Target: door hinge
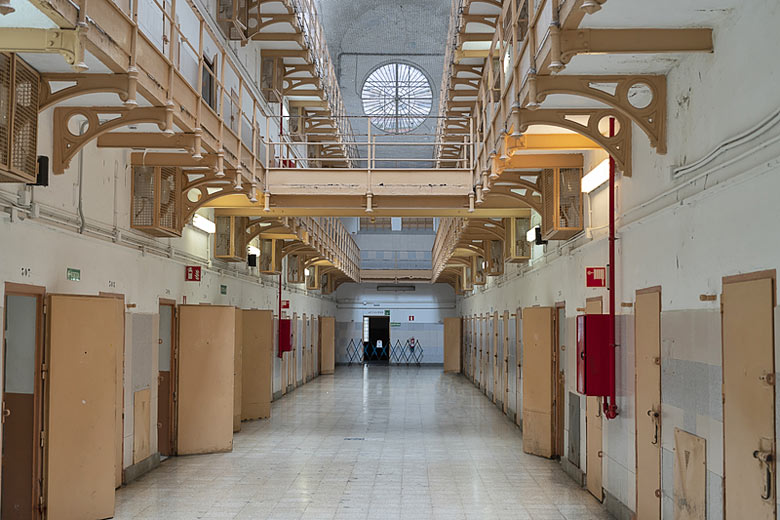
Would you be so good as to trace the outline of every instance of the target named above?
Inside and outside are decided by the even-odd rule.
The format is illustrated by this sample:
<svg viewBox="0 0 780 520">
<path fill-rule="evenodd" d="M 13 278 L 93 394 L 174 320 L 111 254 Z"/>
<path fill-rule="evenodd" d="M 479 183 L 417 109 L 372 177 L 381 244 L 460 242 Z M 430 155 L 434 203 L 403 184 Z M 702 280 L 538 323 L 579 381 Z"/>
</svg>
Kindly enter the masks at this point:
<svg viewBox="0 0 780 520">
<path fill-rule="evenodd" d="M 43 314 L 46 315 L 48 310 L 48 307 L 46 303 L 43 303 L 42 308 Z"/>
<path fill-rule="evenodd" d="M 48 365 L 46 364 L 41 364 L 41 376 L 42 380 L 45 380 L 46 379 L 46 375 L 48 372 Z"/>
<path fill-rule="evenodd" d="M 42 429 L 40 432 L 40 447 L 43 448 L 45 447 L 45 433 Z"/>
</svg>

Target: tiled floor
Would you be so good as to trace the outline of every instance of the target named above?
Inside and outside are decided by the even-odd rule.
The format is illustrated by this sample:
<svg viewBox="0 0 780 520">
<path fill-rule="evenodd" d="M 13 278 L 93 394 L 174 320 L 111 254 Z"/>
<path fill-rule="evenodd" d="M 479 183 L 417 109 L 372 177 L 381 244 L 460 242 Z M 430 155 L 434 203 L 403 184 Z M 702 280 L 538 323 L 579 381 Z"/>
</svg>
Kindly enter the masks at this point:
<svg viewBox="0 0 780 520">
<path fill-rule="evenodd" d="M 522 454 L 520 431 L 463 377 L 443 374 L 440 368 L 413 368 L 359 367 L 337 369 L 335 376 L 322 376 L 273 404 L 272 419 L 245 423 L 235 437 L 233 453 L 170 458 L 160 467 L 118 492 L 116 518 L 122 519 L 428 519 L 609 519 L 604 507 L 565 475 L 557 462 Z"/>
</svg>

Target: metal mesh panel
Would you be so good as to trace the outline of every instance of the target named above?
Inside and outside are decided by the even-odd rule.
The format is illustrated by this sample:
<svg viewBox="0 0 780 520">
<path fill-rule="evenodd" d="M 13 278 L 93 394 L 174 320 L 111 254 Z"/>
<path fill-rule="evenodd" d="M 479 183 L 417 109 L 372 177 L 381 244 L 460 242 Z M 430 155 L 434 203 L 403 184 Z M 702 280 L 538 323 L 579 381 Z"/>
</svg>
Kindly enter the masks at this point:
<svg viewBox="0 0 780 520">
<path fill-rule="evenodd" d="M 220 257 L 231 256 L 231 216 L 217 216 L 215 219 L 215 225 L 216 229 L 215 234 L 215 256 Z"/>
<path fill-rule="evenodd" d="M 541 227 L 543 236 L 545 235 L 554 228 L 555 202 L 554 177 L 554 169 L 545 169 L 542 174 L 541 180 L 542 186 L 543 206 L 542 219 L 542 223 Z"/>
<path fill-rule="evenodd" d="M 300 275 L 300 257 L 297 255 L 287 255 L 287 277 L 288 283 L 300 283 L 301 278 Z"/>
<path fill-rule="evenodd" d="M 34 180 L 37 174 L 37 132 L 38 98 L 39 87 L 37 74 L 17 58 L 15 72 L 14 95 L 14 108 L 13 131 L 11 158 L 13 169 Z"/>
<path fill-rule="evenodd" d="M 155 167 L 135 166 L 133 169 L 133 182 L 132 205 L 131 226 L 136 227 L 149 227 L 154 225 L 154 191 Z"/>
<path fill-rule="evenodd" d="M 160 184 L 160 191 L 159 226 L 166 229 L 177 230 L 178 226 L 177 196 L 176 181 L 177 169 L 173 167 L 161 167 Z"/>
<path fill-rule="evenodd" d="M 561 228 L 578 228 L 582 227 L 582 220 L 581 169 L 577 168 L 561 168 L 559 171 L 559 206 L 558 210 L 559 224 Z"/>
<path fill-rule="evenodd" d="M 0 165 L 4 166 L 8 166 L 9 160 L 9 129 L 11 113 L 11 58 L 9 55 L 0 53 Z"/>
<path fill-rule="evenodd" d="M 517 257 L 531 257 L 531 244 L 527 239 L 527 234 L 531 227 L 530 218 L 521 218 L 519 217 L 514 219 L 514 223 L 515 229 L 514 234 L 513 255 Z"/>
<path fill-rule="evenodd" d="M 492 273 L 499 273 L 503 271 L 504 255 L 503 243 L 499 240 L 491 240 L 489 243 L 489 256 L 490 260 L 489 271 Z"/>
</svg>

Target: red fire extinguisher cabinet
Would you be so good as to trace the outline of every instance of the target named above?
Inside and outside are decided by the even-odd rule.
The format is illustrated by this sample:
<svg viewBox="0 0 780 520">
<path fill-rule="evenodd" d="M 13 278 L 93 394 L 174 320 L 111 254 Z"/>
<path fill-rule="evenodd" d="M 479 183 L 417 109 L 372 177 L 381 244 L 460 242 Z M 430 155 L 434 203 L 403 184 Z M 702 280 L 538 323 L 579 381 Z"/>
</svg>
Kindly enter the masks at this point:
<svg viewBox="0 0 780 520">
<path fill-rule="evenodd" d="M 610 394 L 609 381 L 609 315 L 603 314 L 577 315 L 577 389 L 579 393 L 588 396 L 606 396 Z"/>
<path fill-rule="evenodd" d="M 279 320 L 279 340 L 278 357 L 281 358 L 284 352 L 288 352 L 292 350 L 291 325 L 291 319 L 287 318 L 283 318 Z"/>
</svg>

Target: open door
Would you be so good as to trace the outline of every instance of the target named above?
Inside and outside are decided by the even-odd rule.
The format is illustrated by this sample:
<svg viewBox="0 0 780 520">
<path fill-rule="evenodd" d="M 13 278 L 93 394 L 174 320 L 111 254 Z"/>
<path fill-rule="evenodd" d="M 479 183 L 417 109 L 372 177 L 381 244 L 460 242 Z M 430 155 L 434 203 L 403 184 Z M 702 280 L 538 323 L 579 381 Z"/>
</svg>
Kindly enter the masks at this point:
<svg viewBox="0 0 780 520">
<path fill-rule="evenodd" d="M 176 415 L 174 407 L 175 375 L 175 321 L 175 300 L 161 300 L 159 306 L 159 333 L 158 368 L 159 372 L 158 381 L 158 421 L 157 425 L 158 439 L 158 450 L 163 457 L 174 455 L 175 428 L 174 419 Z"/>
<path fill-rule="evenodd" d="M 274 329 L 273 310 L 257 310 L 242 310 L 243 341 L 242 358 L 242 379 L 241 416 L 242 420 L 251 420 L 270 417 L 271 409 L 273 379 Z"/>
<path fill-rule="evenodd" d="M 67 520 L 94 520 L 113 517 L 114 513 L 115 471 L 116 358 L 119 345 L 124 343 L 124 306 L 122 300 L 95 296 L 49 295 L 47 301 L 46 381 L 45 462 L 44 498 L 47 518 Z"/>
<path fill-rule="evenodd" d="M 115 366 L 117 383 L 115 389 L 116 404 L 115 415 L 115 434 L 116 438 L 115 447 L 115 488 L 118 489 L 123 484 L 124 448 L 124 375 L 125 339 L 125 294 L 105 292 L 100 291 L 99 296 L 117 300 L 121 306 L 123 314 L 121 337 L 117 337 L 116 365 Z"/>
<path fill-rule="evenodd" d="M 776 303 L 775 271 L 723 278 L 722 313 L 724 453 L 724 499 L 725 519 L 741 518 L 753 520 L 776 519 L 776 494 L 775 402 L 774 325 L 773 314 Z"/>
<path fill-rule="evenodd" d="M 240 308 L 235 308 L 235 317 L 234 368 L 233 397 L 233 433 L 237 432 L 241 430 L 242 411 L 242 359 L 243 337 L 243 312 Z"/>
<path fill-rule="evenodd" d="M 590 396 L 586 398 L 586 486 L 589 492 L 595 496 L 599 501 L 603 500 L 603 486 L 602 482 L 603 476 L 603 433 L 603 419 L 601 398 Z M 601 314 L 603 310 L 603 297 L 596 297 L 587 299 L 585 310 L 586 314 Z"/>
<path fill-rule="evenodd" d="M 637 516 L 642 519 L 657 520 L 661 518 L 661 352 L 660 325 L 661 299 L 660 286 L 648 289 L 637 291 L 635 307 L 635 400 L 636 471 L 637 479 L 636 488 Z"/>
<path fill-rule="evenodd" d="M 42 394 L 43 390 L 42 366 L 44 357 L 43 346 L 43 303 L 45 291 L 44 287 L 6 283 L 5 291 L 3 347 L 0 351 L 3 361 L 2 426 L 2 474 L 0 478 L 2 490 L 0 519 L 25 520 L 41 518 L 40 504 L 43 455 L 39 440 L 43 424 Z"/>
<path fill-rule="evenodd" d="M 523 422 L 523 448 L 524 452 L 549 458 L 553 456 L 553 364 L 552 360 L 553 348 L 553 307 L 529 307 L 522 310 L 523 330 L 523 402 L 522 406 Z"/>
<path fill-rule="evenodd" d="M 209 305 L 180 305 L 179 309 L 178 348 L 177 437 L 177 454 L 182 455 L 231 451 L 233 435 L 233 409 L 234 387 L 233 383 L 235 330 L 236 320 L 234 307 Z"/>
<path fill-rule="evenodd" d="M 565 306 L 565 302 L 560 302 L 555 304 L 555 335 L 553 357 L 554 391 L 553 390 L 554 401 L 553 405 L 554 413 L 554 457 L 565 457 L 564 439 L 565 421 L 565 373 L 564 368 L 565 364 L 564 359 L 566 331 Z"/>
</svg>

